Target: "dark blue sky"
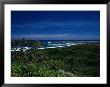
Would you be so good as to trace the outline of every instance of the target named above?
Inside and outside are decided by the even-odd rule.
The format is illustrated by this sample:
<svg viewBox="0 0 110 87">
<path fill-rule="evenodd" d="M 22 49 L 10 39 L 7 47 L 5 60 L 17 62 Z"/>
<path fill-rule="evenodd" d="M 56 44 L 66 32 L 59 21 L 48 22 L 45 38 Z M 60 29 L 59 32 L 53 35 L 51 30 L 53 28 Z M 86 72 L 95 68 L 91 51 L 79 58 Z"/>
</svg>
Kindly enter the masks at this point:
<svg viewBox="0 0 110 87">
<path fill-rule="evenodd" d="M 99 40 L 100 38 L 100 12 L 98 11 L 12 11 L 11 14 L 11 32 L 12 38 L 20 39 L 23 38 L 29 39 L 44 40 Z"/>
</svg>

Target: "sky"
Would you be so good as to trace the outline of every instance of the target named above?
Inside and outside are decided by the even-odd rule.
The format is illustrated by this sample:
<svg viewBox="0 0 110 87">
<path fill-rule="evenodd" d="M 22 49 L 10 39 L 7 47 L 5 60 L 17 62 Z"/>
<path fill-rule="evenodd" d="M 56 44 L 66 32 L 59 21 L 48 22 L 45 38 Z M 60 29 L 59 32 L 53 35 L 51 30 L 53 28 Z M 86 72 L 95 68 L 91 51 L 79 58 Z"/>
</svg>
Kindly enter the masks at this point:
<svg viewBox="0 0 110 87">
<path fill-rule="evenodd" d="M 27 39 L 44 40 L 99 40 L 100 38 L 100 11 L 12 11 L 11 14 L 11 37 L 15 39 L 20 39 L 24 38 Z"/>
</svg>

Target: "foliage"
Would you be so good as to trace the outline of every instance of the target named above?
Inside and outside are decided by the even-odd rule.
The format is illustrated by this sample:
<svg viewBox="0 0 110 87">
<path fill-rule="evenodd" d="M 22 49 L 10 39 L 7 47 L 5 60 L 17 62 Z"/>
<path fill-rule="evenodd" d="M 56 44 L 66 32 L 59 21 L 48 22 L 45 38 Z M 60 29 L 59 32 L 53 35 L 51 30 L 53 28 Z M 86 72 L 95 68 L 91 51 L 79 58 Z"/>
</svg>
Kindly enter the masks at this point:
<svg viewBox="0 0 110 87">
<path fill-rule="evenodd" d="M 11 52 L 11 58 L 12 56 L 11 63 L 11 75 L 14 77 L 65 77 L 76 76 L 80 76 L 85 77 L 83 76 L 95 77 L 100 76 L 100 45 L 98 44 L 83 44 L 81 45 L 77 45 L 65 48 L 61 48 L 45 49 L 37 50 L 39 49 L 31 49 L 26 51 L 22 51 L 22 50 L 18 52 L 14 51 L 15 52 Z M 31 46 L 33 41 L 25 41 L 25 44 L 30 44 L 31 42 Z M 13 43 L 15 42 L 12 43 L 15 44 L 19 45 L 21 43 L 22 45 L 22 42 L 18 41 L 18 44 L 17 42 Z M 40 41 L 39 44 L 34 43 L 33 47 L 34 46 L 40 46 Z M 17 45 L 12 45 L 15 46 Z"/>
</svg>

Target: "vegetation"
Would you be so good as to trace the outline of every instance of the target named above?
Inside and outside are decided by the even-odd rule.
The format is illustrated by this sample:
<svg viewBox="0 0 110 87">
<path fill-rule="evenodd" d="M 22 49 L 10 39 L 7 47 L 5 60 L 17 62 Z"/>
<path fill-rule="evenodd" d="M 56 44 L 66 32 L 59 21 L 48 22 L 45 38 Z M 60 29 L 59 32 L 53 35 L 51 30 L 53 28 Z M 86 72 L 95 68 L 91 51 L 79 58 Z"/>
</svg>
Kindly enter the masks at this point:
<svg viewBox="0 0 110 87">
<path fill-rule="evenodd" d="M 100 76 L 100 45 L 98 44 L 84 44 L 80 45 L 75 45 L 70 47 L 62 48 L 44 49 L 32 49 L 24 51 L 12 51 L 11 54 L 11 76 L 14 77 L 75 77 L 73 76 L 80 77 L 96 77 Z M 12 47 L 15 47 L 21 44 L 25 44 L 24 43 L 31 46 L 36 47 L 43 46 L 39 43 L 41 42 L 31 41 L 27 41 L 29 40 L 21 41 L 18 40 L 14 41 L 13 40 Z"/>
</svg>

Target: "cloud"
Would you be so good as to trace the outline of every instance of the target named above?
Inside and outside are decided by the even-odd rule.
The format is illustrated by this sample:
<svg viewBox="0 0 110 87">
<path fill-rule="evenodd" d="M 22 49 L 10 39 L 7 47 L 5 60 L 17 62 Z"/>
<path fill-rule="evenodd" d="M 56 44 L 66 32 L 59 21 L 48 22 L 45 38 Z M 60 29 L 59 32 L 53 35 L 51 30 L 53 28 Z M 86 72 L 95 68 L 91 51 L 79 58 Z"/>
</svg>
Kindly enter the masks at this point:
<svg viewBox="0 0 110 87">
<path fill-rule="evenodd" d="M 38 35 L 15 35 L 11 37 L 16 38 L 23 38 L 32 39 L 30 38 L 35 39 L 43 39 L 56 38 L 60 38 L 65 37 L 66 34 L 38 34 L 40 35 L 36 34 Z"/>
<path fill-rule="evenodd" d="M 90 27 L 88 28 L 93 27 L 101 26 L 100 25 L 100 23 L 96 21 L 75 21 L 65 22 L 61 22 L 47 21 L 44 21 L 40 22 L 35 22 L 23 24 L 12 24 L 12 27 L 16 29 L 28 29 L 26 28 L 30 29 L 34 28 L 39 29 L 51 28 L 53 28 L 51 27 L 56 28 L 54 27 L 62 29 L 64 28 L 68 28 L 66 29 L 70 28 L 74 28 L 85 27 Z"/>
<path fill-rule="evenodd" d="M 15 35 L 11 37 L 13 38 L 20 39 L 25 38 L 26 39 L 30 39 L 43 40 L 79 40 L 77 39 L 81 40 L 85 40 L 88 39 L 89 40 L 98 39 L 101 37 L 99 35 L 91 34 L 93 35 L 87 34 L 82 33 L 80 34 L 43 34 L 29 35 Z"/>
<path fill-rule="evenodd" d="M 23 37 L 31 37 L 44 38 L 50 38 L 48 37 L 54 38 L 63 37 L 67 34 L 41 34 L 37 35 L 23 35 Z"/>
</svg>

